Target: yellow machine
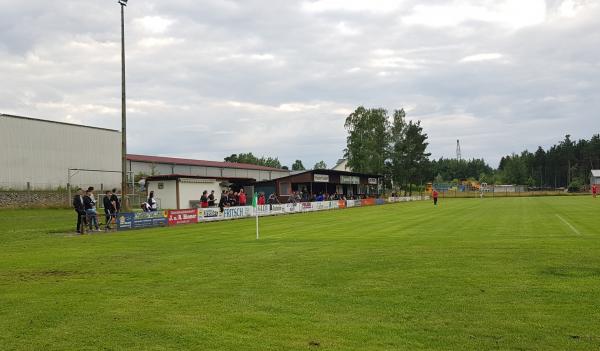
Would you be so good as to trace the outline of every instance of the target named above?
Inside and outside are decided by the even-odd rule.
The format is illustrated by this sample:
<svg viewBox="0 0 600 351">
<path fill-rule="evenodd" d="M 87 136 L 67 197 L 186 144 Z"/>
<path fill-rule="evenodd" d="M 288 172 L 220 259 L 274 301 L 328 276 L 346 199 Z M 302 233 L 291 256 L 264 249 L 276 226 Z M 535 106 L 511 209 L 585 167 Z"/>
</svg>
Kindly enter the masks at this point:
<svg viewBox="0 0 600 351">
<path fill-rule="evenodd" d="M 426 183 L 426 189 L 425 189 L 427 193 L 432 193 L 433 188 L 433 184 L 431 182 L 427 182 L 429 183 Z"/>
</svg>

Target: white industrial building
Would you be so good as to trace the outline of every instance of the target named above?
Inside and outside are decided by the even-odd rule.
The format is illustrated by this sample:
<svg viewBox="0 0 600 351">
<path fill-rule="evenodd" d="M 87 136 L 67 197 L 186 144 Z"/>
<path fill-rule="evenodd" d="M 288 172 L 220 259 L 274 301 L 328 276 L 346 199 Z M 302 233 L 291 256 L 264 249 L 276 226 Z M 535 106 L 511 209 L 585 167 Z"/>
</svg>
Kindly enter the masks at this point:
<svg viewBox="0 0 600 351">
<path fill-rule="evenodd" d="M 90 185 L 107 188 L 118 186 L 121 180 L 121 133 L 115 130 L 77 125 L 4 114 L 0 114 L 0 189 L 22 190 L 27 189 L 38 190 L 55 189 L 59 187 L 66 188 L 71 173 L 71 183 L 75 186 Z M 114 172 L 78 171 L 74 169 L 113 171 Z"/>
<path fill-rule="evenodd" d="M 593 170 L 591 171 L 590 180 L 590 185 L 600 185 L 600 170 Z"/>
<path fill-rule="evenodd" d="M 0 189 L 26 190 L 51 190 L 59 188 L 66 188 L 69 183 L 73 187 L 83 187 L 94 186 L 97 191 L 103 189 L 120 188 L 121 176 L 121 132 L 113 130 L 4 114 L 0 114 Z M 127 155 L 127 165 L 129 176 L 142 174 L 147 176 L 170 175 L 178 175 L 219 179 L 235 178 L 240 179 L 250 179 L 258 181 L 270 180 L 290 175 L 288 170 L 247 164 L 140 155 Z"/>
</svg>

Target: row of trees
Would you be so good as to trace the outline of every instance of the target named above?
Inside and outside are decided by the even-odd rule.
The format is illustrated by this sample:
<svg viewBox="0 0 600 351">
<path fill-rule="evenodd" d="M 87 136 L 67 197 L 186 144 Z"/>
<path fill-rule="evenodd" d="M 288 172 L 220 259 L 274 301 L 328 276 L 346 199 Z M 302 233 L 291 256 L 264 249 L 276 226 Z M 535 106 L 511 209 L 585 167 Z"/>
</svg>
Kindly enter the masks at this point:
<svg viewBox="0 0 600 351">
<path fill-rule="evenodd" d="M 403 188 L 410 193 L 412 189 L 411 184 L 422 184 L 429 181 L 439 182 L 466 179 L 471 179 L 492 184 L 516 184 L 543 187 L 578 189 L 589 183 L 589 175 L 592 169 L 600 169 L 600 134 L 593 135 L 590 140 L 582 139 L 574 142 L 568 134 L 563 140 L 547 149 L 540 147 L 533 153 L 526 150 L 518 154 L 514 153 L 501 158 L 498 169 L 493 169 L 482 159 L 461 160 L 442 158 L 435 160 L 429 160 L 427 134 L 423 132 L 420 121 L 407 121 L 404 109 L 395 110 L 390 118 L 387 110 L 380 108 L 369 109 L 360 106 L 346 118 L 344 126 L 348 133 L 345 155 L 348 161 L 348 166 L 356 172 L 383 175 L 387 187 L 394 189 Z M 267 157 L 256 157 L 251 152 L 227 156 L 224 161 L 247 163 L 286 169 L 277 158 Z M 295 171 L 306 170 L 301 160 L 296 160 L 290 168 Z M 314 165 L 313 169 L 327 169 L 327 165 L 323 160 Z"/>
<path fill-rule="evenodd" d="M 505 183 L 526 184 L 539 187 L 569 187 L 575 189 L 589 183 L 589 176 L 592 169 L 600 169 L 600 134 L 596 134 L 589 140 L 582 139 L 574 142 L 568 134 L 564 139 L 546 150 L 540 147 L 533 153 L 526 150 L 520 153 L 506 156 L 501 159 L 497 172 L 497 177 Z"/>
<path fill-rule="evenodd" d="M 430 155 L 427 151 L 427 134 L 423 132 L 420 122 L 406 121 L 406 114 L 403 109 L 395 110 L 390 122 L 387 110 L 380 108 L 370 109 L 360 106 L 346 118 L 345 127 L 348 133 L 345 155 L 348 161 L 348 166 L 355 172 L 383 175 L 387 186 L 393 188 L 402 187 L 412 193 L 411 184 L 418 184 L 426 180 L 426 168 L 429 163 L 428 159 Z"/>
<path fill-rule="evenodd" d="M 251 164 L 269 167 L 276 168 L 283 168 L 278 158 L 268 157 L 263 156 L 259 158 L 252 154 L 252 152 L 248 153 L 233 154 L 230 156 L 224 158 L 225 162 L 244 163 Z"/>
<path fill-rule="evenodd" d="M 292 165 L 291 171 L 302 171 L 306 170 L 301 160 L 296 160 Z M 321 160 L 314 165 L 312 169 L 327 169 L 327 164 L 322 160 Z"/>
<path fill-rule="evenodd" d="M 276 157 L 267 157 L 263 156 L 259 158 L 251 152 L 247 153 L 233 154 L 223 159 L 227 162 L 242 163 L 251 164 L 275 168 L 290 169 L 286 166 L 282 166 L 278 158 Z M 292 165 L 291 169 L 294 171 L 301 171 L 306 170 L 301 160 L 296 160 Z M 323 161 L 319 161 L 314 165 L 313 169 L 327 169 L 327 164 Z"/>
</svg>

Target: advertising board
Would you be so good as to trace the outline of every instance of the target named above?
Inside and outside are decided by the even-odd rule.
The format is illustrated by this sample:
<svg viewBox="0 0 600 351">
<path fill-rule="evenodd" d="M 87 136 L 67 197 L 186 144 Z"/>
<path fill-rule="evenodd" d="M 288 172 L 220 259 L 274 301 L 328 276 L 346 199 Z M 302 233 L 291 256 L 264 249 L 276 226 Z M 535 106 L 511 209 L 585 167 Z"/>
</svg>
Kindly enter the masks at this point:
<svg viewBox="0 0 600 351">
<path fill-rule="evenodd" d="M 369 199 L 364 199 L 360 200 L 361 204 L 361 206 L 371 206 L 375 205 L 375 199 L 371 198 L 367 198 Z"/>
<path fill-rule="evenodd" d="M 183 209 L 181 210 L 168 210 L 168 221 L 169 225 L 187 224 L 198 223 L 198 209 Z"/>
<path fill-rule="evenodd" d="M 198 222 L 212 221 L 222 219 L 221 213 L 219 209 L 220 208 L 200 208 L 202 209 L 198 209 Z"/>
<path fill-rule="evenodd" d="M 223 212 L 223 217 L 224 219 L 228 219 L 243 218 L 251 216 L 253 207 L 249 206 L 238 206 L 240 207 L 235 207 L 225 208 Z"/>
<path fill-rule="evenodd" d="M 150 212 L 120 213 L 117 217 L 117 230 L 127 230 L 162 226 L 166 226 L 168 223 L 168 219 L 167 212 L 159 211 L 157 212 Z"/>
<path fill-rule="evenodd" d="M 328 183 L 329 181 L 329 175 L 315 174 L 314 175 L 314 182 L 324 183 Z"/>
</svg>

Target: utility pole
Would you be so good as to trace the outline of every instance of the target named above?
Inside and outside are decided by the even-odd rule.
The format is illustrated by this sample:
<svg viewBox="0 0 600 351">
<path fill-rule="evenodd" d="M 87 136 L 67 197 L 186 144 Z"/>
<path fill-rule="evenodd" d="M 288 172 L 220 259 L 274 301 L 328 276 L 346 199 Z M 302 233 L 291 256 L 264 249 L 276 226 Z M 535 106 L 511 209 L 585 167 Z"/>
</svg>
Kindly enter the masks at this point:
<svg viewBox="0 0 600 351">
<path fill-rule="evenodd" d="M 122 114 L 121 118 L 122 126 L 122 170 L 121 168 L 122 174 L 121 184 L 122 190 L 122 203 L 125 210 L 130 210 L 128 195 L 128 190 L 127 153 L 127 145 L 126 122 L 126 93 L 125 70 L 125 42 L 124 19 L 124 10 L 128 0 L 119 0 L 118 2 L 121 7 L 121 69 L 122 79 L 121 83 L 122 93 L 121 99 L 122 107 Z"/>
</svg>

